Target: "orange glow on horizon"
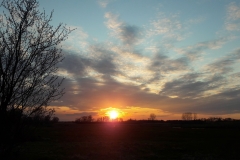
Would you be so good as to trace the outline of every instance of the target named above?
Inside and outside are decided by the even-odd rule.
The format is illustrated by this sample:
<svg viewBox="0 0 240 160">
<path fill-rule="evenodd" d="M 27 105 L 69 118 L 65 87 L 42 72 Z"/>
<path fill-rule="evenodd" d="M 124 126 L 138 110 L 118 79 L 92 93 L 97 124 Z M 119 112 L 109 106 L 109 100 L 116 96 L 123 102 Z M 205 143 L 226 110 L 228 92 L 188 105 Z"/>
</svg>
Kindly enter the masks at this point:
<svg viewBox="0 0 240 160">
<path fill-rule="evenodd" d="M 99 115 L 101 115 L 106 116 L 110 118 L 110 120 L 115 120 L 119 118 L 120 118 L 120 119 L 124 117 L 125 114 L 126 113 L 121 110 L 117 108 L 114 108 L 110 107 L 108 108 L 101 109 Z"/>
<path fill-rule="evenodd" d="M 72 121 L 76 119 L 76 118 L 80 118 L 81 116 L 85 116 L 92 115 L 94 119 L 96 119 L 104 117 L 109 117 L 109 120 L 113 121 L 122 119 L 120 120 L 126 121 L 130 119 L 137 120 L 148 120 L 149 117 L 151 113 L 153 113 L 157 116 L 156 120 L 181 120 L 182 114 L 183 113 L 175 113 L 164 111 L 160 109 L 144 107 L 130 106 L 122 107 L 122 106 L 118 108 L 118 107 L 98 108 L 94 110 L 87 110 L 83 111 L 77 108 L 78 107 L 72 108 L 68 106 L 48 106 L 51 108 L 55 109 L 56 113 L 55 115 L 60 118 L 60 121 Z M 219 115 L 201 114 L 199 112 L 198 117 L 199 118 L 220 117 L 224 118 L 228 118 L 239 119 L 240 115 L 239 113 L 231 114 L 217 114 Z M 112 115 L 111 117 L 111 114 L 112 111 L 114 111 Z M 93 114 L 90 113 L 92 112 Z"/>
</svg>

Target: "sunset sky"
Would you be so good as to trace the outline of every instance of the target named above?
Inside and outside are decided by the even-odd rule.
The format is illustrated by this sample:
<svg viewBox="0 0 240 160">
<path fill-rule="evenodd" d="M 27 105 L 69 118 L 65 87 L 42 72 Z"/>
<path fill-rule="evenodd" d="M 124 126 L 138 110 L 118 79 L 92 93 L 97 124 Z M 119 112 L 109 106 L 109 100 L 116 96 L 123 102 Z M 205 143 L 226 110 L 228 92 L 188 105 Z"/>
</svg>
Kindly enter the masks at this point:
<svg viewBox="0 0 240 160">
<path fill-rule="evenodd" d="M 104 115 L 111 107 L 119 111 L 124 120 L 131 119 L 147 119 L 151 113 L 155 113 L 158 119 L 181 119 L 182 112 L 191 112 L 198 113 L 198 118 L 214 116 L 219 117 L 228 117 L 240 119 L 240 1 L 222 0 L 199 0 L 195 1 L 187 0 L 84 0 L 40 0 L 39 10 L 45 9 L 47 13 L 54 9 L 53 19 L 51 24 L 55 26 L 61 22 L 72 28 L 77 28 L 69 36 L 68 40 L 62 43 L 62 47 L 65 59 L 59 66 L 59 75 L 66 77 L 63 85 L 66 93 L 60 100 L 51 104 L 57 110 L 56 114 L 62 121 L 71 120 L 86 115 L 91 115 L 96 118 Z"/>
</svg>

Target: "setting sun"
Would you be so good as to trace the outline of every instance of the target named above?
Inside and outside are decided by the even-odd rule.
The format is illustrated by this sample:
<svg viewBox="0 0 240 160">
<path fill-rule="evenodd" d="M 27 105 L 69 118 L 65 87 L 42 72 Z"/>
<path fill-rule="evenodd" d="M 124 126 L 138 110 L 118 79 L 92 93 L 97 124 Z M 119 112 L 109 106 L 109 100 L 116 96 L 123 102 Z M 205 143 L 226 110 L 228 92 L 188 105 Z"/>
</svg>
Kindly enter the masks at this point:
<svg viewBox="0 0 240 160">
<path fill-rule="evenodd" d="M 113 110 L 109 112 L 109 115 L 110 119 L 114 119 L 118 118 L 118 112 L 114 110 Z"/>
<path fill-rule="evenodd" d="M 115 121 L 113 122 L 118 121 L 123 121 L 124 116 L 125 118 L 126 113 L 122 110 L 118 108 L 113 107 L 109 107 L 107 108 L 101 109 L 99 113 L 99 116 L 106 117 L 104 118 L 109 117 L 107 118 L 108 120 L 109 121 Z"/>
</svg>

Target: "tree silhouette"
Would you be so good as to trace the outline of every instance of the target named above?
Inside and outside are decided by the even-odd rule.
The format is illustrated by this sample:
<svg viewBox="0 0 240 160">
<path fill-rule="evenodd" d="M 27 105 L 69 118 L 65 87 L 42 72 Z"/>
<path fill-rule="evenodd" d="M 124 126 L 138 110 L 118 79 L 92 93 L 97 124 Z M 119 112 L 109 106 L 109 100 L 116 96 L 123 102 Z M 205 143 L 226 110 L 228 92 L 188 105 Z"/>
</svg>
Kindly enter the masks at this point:
<svg viewBox="0 0 240 160">
<path fill-rule="evenodd" d="M 52 120 L 53 123 L 55 123 L 59 122 L 59 118 L 57 117 L 53 117 Z"/>
<path fill-rule="evenodd" d="M 182 114 L 182 120 L 188 120 L 186 121 L 193 120 L 193 114 L 190 112 L 186 112 Z"/>
<path fill-rule="evenodd" d="M 66 39 L 71 30 L 67 29 L 65 25 L 60 24 L 55 28 L 48 23 L 52 20 L 53 11 L 48 17 L 44 11 L 41 13 L 38 9 L 38 2 L 35 0 L 3 0 L 1 5 L 7 13 L 4 13 L 0 20 L 0 112 L 1 128 L 3 136 L 2 135 L 1 142 L 6 141 L 6 144 L 10 144 L 9 139 L 14 139 L 15 135 L 17 135 L 22 122 L 21 119 L 23 115 L 29 117 L 39 114 L 44 114 L 48 112 L 47 107 L 50 102 L 59 98 L 63 95 L 63 91 L 60 87 L 63 79 L 60 79 L 56 74 L 58 70 L 56 66 L 63 58 L 59 44 Z M 5 151 L 4 145 L 1 145 L 0 151 Z M 8 119 L 14 119 L 14 122 L 10 123 Z"/>
<path fill-rule="evenodd" d="M 93 122 L 94 120 L 92 116 L 93 115 L 88 115 L 90 116 L 83 116 L 79 118 L 76 118 L 75 122 L 77 123 L 86 122 Z"/>
<path fill-rule="evenodd" d="M 154 121 L 155 119 L 156 121 L 156 115 L 153 113 L 151 113 L 149 119 L 150 120 Z"/>
<path fill-rule="evenodd" d="M 186 121 L 193 120 L 197 120 L 197 113 L 187 112 L 186 112 L 182 114 L 182 120 L 188 120 Z"/>
<path fill-rule="evenodd" d="M 197 120 L 197 113 L 193 113 L 193 119 L 196 120 Z"/>
<path fill-rule="evenodd" d="M 109 122 L 110 121 L 110 117 L 108 116 L 105 116 L 97 118 L 97 122 Z"/>
</svg>

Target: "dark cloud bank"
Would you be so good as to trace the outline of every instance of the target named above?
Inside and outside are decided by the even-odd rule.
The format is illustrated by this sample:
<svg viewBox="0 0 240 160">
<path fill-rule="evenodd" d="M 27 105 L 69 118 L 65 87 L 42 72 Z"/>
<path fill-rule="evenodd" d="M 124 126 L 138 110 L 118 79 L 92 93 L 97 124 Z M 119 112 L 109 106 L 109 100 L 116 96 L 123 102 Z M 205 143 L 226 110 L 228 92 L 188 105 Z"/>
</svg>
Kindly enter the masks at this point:
<svg viewBox="0 0 240 160">
<path fill-rule="evenodd" d="M 96 50 L 100 53 L 97 57 L 91 58 L 87 58 L 79 54 L 73 53 L 65 53 L 65 59 L 59 66 L 60 70 L 64 70 L 70 75 L 64 82 L 63 87 L 65 88 L 66 94 L 62 97 L 61 102 L 55 102 L 51 105 L 62 106 L 67 106 L 71 108 L 76 108 L 84 112 L 90 110 L 97 110 L 102 108 L 102 106 L 119 105 L 119 107 L 133 106 L 155 108 L 174 113 L 182 113 L 187 111 L 196 112 L 200 114 L 225 114 L 240 113 L 239 103 L 240 105 L 240 87 L 227 88 L 218 93 L 212 95 L 206 96 L 205 92 L 220 88 L 228 83 L 226 75 L 227 71 L 231 71 L 230 63 L 235 62 L 238 57 L 239 59 L 239 50 L 234 53 L 230 56 L 226 57 L 207 66 L 207 71 L 217 70 L 219 73 L 205 76 L 205 73 L 188 73 L 165 83 L 162 89 L 158 94 L 149 92 L 149 88 L 142 89 L 144 84 L 138 86 L 128 83 L 121 83 L 114 79 L 113 76 L 118 75 L 125 75 L 121 73 L 113 61 L 114 54 L 104 49 L 99 48 Z M 161 72 L 171 72 L 185 70 L 189 69 L 189 62 L 187 58 L 171 59 L 168 57 L 160 54 L 153 58 L 151 63 L 148 69 L 156 73 L 153 79 L 161 81 Z M 89 68 L 100 74 L 97 78 L 89 75 Z M 131 28 L 126 28 L 126 35 L 129 32 L 134 33 Z M 234 76 L 239 78 L 240 73 L 234 73 Z M 132 43 L 131 37 L 130 39 L 126 40 Z M 175 98 L 171 98 L 168 96 L 175 96 Z"/>
</svg>

